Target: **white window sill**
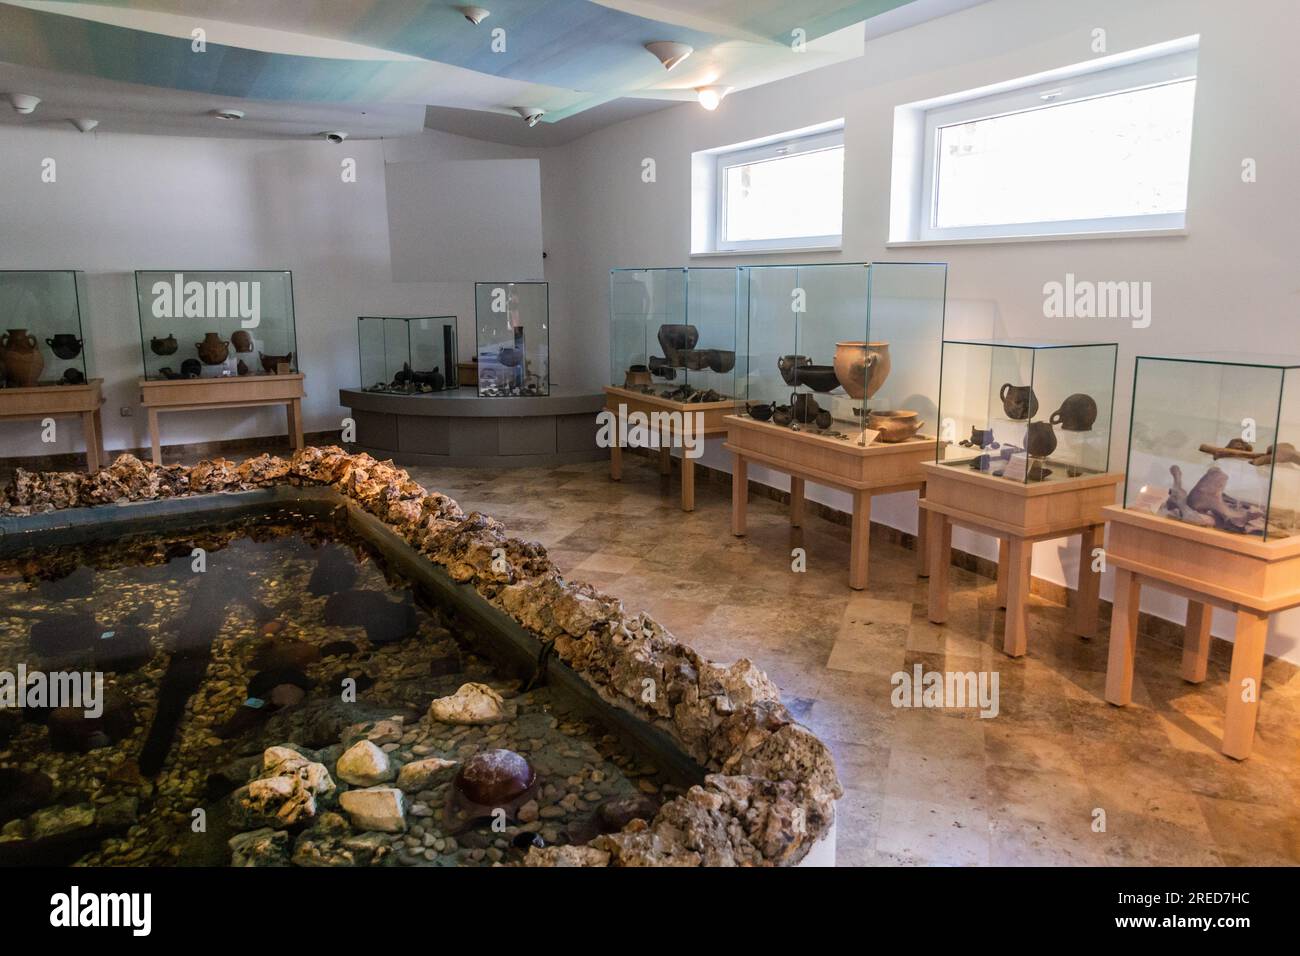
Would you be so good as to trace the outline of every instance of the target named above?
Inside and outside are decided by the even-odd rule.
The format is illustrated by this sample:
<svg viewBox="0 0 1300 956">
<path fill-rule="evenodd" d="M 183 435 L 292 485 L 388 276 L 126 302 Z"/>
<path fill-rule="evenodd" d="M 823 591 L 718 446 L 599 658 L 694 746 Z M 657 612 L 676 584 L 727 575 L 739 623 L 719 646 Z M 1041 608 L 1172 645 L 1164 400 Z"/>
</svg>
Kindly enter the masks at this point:
<svg viewBox="0 0 1300 956">
<path fill-rule="evenodd" d="M 1026 235 L 910 240 L 894 240 L 886 243 L 886 248 L 911 248 L 916 247 L 1022 243 L 1031 242 L 1106 240 L 1145 238 L 1174 238 L 1185 237 L 1190 234 L 1186 228 L 1135 230 Z"/>
<path fill-rule="evenodd" d="M 815 253 L 839 253 L 843 251 L 841 246 L 799 246 L 783 248 L 735 250 L 695 252 L 690 253 L 690 258 L 729 257 L 733 258 L 774 255 L 791 255 Z"/>
</svg>

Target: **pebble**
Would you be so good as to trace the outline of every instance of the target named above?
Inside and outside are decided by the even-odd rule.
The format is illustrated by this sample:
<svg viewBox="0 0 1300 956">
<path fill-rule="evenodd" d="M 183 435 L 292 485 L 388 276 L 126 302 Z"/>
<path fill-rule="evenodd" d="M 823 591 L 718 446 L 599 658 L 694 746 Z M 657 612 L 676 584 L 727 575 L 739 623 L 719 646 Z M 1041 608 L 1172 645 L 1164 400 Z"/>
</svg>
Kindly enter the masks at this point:
<svg viewBox="0 0 1300 956">
<path fill-rule="evenodd" d="M 541 808 L 539 814 L 542 819 L 555 819 L 565 816 L 565 810 L 558 806 L 553 805 Z"/>
</svg>

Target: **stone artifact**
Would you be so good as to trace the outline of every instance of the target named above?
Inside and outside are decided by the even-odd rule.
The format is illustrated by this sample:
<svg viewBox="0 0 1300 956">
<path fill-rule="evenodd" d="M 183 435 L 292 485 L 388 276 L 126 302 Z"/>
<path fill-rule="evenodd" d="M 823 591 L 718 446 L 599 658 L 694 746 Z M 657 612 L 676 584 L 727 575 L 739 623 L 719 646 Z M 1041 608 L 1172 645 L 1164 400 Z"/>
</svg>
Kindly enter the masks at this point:
<svg viewBox="0 0 1300 956">
<path fill-rule="evenodd" d="M 260 354 L 260 361 L 264 371 L 268 374 L 276 374 L 277 367 L 281 363 L 292 366 L 292 352 L 284 355 L 274 355 Z"/>
<path fill-rule="evenodd" d="M 1046 458 L 1054 452 L 1057 446 L 1057 439 L 1051 422 L 1030 422 L 1026 434 L 1026 451 L 1030 457 L 1039 458 Z"/>
<path fill-rule="evenodd" d="M 219 365 L 225 362 L 229 355 L 229 342 L 221 339 L 217 332 L 207 332 L 202 342 L 195 344 L 199 357 L 205 365 Z"/>
<path fill-rule="evenodd" d="M 155 337 L 151 338 L 150 347 L 154 354 L 160 356 L 166 356 L 174 354 L 178 348 L 178 343 L 173 333 L 169 335 L 164 338 Z"/>
<path fill-rule="evenodd" d="M 1098 408 L 1095 400 L 1089 395 L 1082 393 L 1075 393 L 1066 398 L 1058 410 L 1051 415 L 1049 420 L 1052 425 L 1060 426 L 1062 430 L 1083 432 L 1091 430 L 1098 416 Z"/>
<path fill-rule="evenodd" d="M 1031 418 L 1037 413 L 1039 406 L 1038 400 L 1031 386 L 1014 386 L 1010 383 L 1004 383 L 1000 391 L 1000 396 L 1005 414 L 1012 420 L 1021 421 Z"/>
<path fill-rule="evenodd" d="M 780 374 L 787 385 L 793 387 L 798 384 L 795 374 L 797 368 L 811 364 L 811 360 L 808 356 L 796 355 L 785 355 L 778 358 L 777 364 Z"/>
<path fill-rule="evenodd" d="M 924 424 L 916 411 L 904 410 L 887 410 L 877 412 L 873 411 L 868 413 L 868 423 L 870 428 L 878 431 L 877 440 L 887 443 L 895 443 L 907 440 L 917 433 Z"/>
<path fill-rule="evenodd" d="M 230 341 L 237 353 L 248 353 L 254 350 L 254 344 L 251 336 L 245 329 L 240 329 L 233 333 Z"/>
<path fill-rule="evenodd" d="M 46 339 L 46 343 L 57 358 L 65 361 L 75 359 L 81 352 L 84 341 L 69 333 L 61 333 Z"/>
<path fill-rule="evenodd" d="M 0 337 L 0 354 L 6 378 L 17 387 L 31 387 L 37 385 L 45 364 L 39 348 L 39 341 L 25 329 L 10 329 Z"/>
<path fill-rule="evenodd" d="M 695 326 L 687 324 L 664 324 L 659 327 L 657 334 L 657 339 L 664 352 L 666 364 L 673 367 L 681 367 L 684 363 L 680 355 L 684 351 L 695 349 L 699 339 L 699 332 Z"/>
<path fill-rule="evenodd" d="M 891 366 L 889 344 L 885 342 L 838 342 L 836 346 L 833 369 L 840 384 L 851 398 L 860 400 L 872 398 L 888 377 Z"/>
<path fill-rule="evenodd" d="M 519 754 L 507 749 L 494 749 L 478 753 L 469 758 L 455 775 L 454 789 L 471 804 L 481 807 L 503 807 L 524 796 L 535 786 L 537 774 L 528 760 Z"/>
</svg>

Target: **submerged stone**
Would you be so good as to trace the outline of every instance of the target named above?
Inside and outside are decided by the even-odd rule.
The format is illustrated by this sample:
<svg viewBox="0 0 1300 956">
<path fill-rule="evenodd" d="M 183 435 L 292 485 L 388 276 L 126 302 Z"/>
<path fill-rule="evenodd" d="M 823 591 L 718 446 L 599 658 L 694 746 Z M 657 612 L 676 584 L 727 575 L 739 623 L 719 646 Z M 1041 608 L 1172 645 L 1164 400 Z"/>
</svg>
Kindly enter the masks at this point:
<svg viewBox="0 0 1300 956">
<path fill-rule="evenodd" d="M 495 749 L 479 753 L 467 760 L 455 777 L 455 789 L 473 804 L 492 807 L 503 806 L 527 794 L 536 783 L 536 773 L 528 760 L 519 754 L 505 749 Z"/>
</svg>

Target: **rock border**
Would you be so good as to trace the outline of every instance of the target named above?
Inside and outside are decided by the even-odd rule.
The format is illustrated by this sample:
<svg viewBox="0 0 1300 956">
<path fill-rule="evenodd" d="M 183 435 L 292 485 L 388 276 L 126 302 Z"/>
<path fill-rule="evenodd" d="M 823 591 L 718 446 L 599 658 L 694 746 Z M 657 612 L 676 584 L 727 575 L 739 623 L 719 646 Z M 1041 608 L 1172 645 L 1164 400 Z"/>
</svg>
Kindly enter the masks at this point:
<svg viewBox="0 0 1300 956">
<path fill-rule="evenodd" d="M 125 454 L 97 473 L 18 471 L 0 499 L 0 516 L 22 516 L 72 508 L 289 485 L 325 485 L 350 498 L 460 583 L 466 583 L 545 643 L 605 700 L 664 730 L 708 772 L 703 783 L 662 806 L 653 821 L 633 820 L 621 832 L 597 837 L 584 847 L 564 846 L 530 850 L 525 865 L 680 865 L 685 866 L 792 865 L 801 861 L 834 824 L 834 801 L 843 794 L 828 746 L 792 718 L 773 683 L 746 658 L 724 667 L 706 660 L 644 612 L 628 613 L 618 599 L 562 576 L 541 545 L 510 537 L 500 521 L 479 512 L 465 513 L 451 497 L 425 489 L 392 463 L 331 446 L 303 448 L 288 459 L 263 454 L 237 464 L 221 457 L 189 466 L 154 466 Z"/>
</svg>

